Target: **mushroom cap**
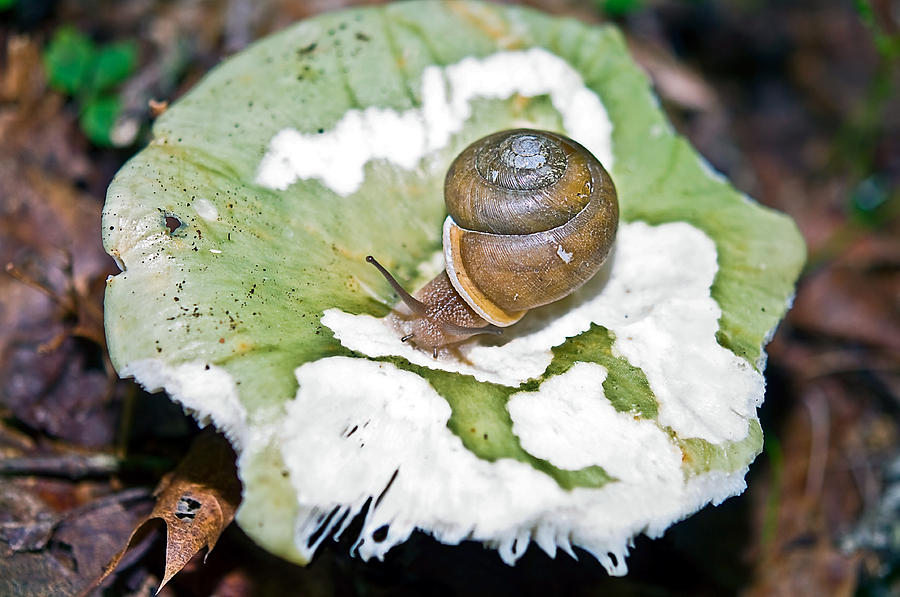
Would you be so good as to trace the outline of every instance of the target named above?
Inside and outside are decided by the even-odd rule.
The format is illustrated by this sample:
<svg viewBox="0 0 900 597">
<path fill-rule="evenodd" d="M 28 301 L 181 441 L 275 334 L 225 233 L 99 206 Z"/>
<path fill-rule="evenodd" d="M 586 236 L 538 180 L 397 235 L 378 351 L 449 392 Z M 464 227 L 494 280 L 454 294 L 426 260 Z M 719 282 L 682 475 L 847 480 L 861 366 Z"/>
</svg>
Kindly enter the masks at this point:
<svg viewBox="0 0 900 597">
<path fill-rule="evenodd" d="M 671 130 L 617 30 L 547 16 L 525 8 L 466 2 L 410 2 L 320 15 L 268 37 L 220 65 L 156 121 L 151 143 L 119 172 L 109 188 L 103 219 L 103 244 L 124 270 L 107 281 L 106 322 L 110 353 L 117 371 L 152 390 L 163 389 L 198 418 L 221 429 L 235 445 L 244 493 L 236 520 L 256 542 L 290 561 L 306 563 L 326 537 L 343 532 L 355 514 L 366 512 L 355 549 L 363 557 L 379 557 L 418 528 L 446 543 L 481 540 L 512 564 L 532 541 L 551 555 L 576 545 L 590 551 L 614 574 L 623 574 L 629 544 L 638 532 L 658 537 L 672 522 L 742 491 L 747 468 L 762 446 L 756 410 L 763 396 L 764 346 L 789 304 L 805 252 L 794 222 L 738 193 Z M 413 287 L 440 271 L 443 175 L 455 155 L 473 140 L 496 130 L 519 127 L 559 130 L 589 148 L 608 169 L 618 190 L 622 218 L 615 251 L 605 270 L 567 299 L 531 312 L 497 344 L 475 343 L 466 347 L 466 362 L 433 358 L 405 345 L 384 321 L 396 299 L 364 257 L 373 254 Z"/>
</svg>

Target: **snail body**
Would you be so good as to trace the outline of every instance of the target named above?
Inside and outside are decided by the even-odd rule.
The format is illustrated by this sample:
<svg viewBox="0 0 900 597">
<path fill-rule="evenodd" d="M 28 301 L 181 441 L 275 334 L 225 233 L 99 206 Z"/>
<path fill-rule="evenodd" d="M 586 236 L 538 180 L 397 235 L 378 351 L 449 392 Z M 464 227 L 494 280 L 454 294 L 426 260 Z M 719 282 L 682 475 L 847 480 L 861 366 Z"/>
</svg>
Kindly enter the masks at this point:
<svg viewBox="0 0 900 597">
<path fill-rule="evenodd" d="M 599 161 L 585 148 L 562 134 L 528 129 L 515 129 L 491 134 L 465 148 L 449 167 L 444 187 L 448 216 L 443 225 L 443 246 L 446 270 L 411 297 L 372 257 L 366 257 L 386 277 L 411 312 L 403 339 L 432 352 L 480 333 L 500 333 L 500 329 L 519 321 L 529 309 L 555 302 L 573 292 L 594 275 L 604 263 L 614 243 L 618 220 L 618 202 L 613 182 Z"/>
</svg>

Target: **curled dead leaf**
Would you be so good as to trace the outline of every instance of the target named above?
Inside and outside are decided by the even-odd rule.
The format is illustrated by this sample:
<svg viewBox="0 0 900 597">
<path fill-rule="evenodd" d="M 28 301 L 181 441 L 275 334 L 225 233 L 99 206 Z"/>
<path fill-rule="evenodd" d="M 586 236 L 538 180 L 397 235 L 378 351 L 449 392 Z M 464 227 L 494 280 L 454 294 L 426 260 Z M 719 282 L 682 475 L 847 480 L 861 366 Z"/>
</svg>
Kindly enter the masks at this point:
<svg viewBox="0 0 900 597">
<path fill-rule="evenodd" d="M 114 571 L 134 541 L 135 537 L 145 532 L 147 523 L 155 519 L 164 520 L 167 531 L 166 558 L 164 574 L 157 593 L 181 570 L 196 553 L 206 546 L 208 556 L 223 531 L 232 521 L 241 496 L 241 485 L 235 470 L 235 455 L 227 441 L 219 435 L 209 431 L 201 434 L 193 443 L 188 453 L 175 470 L 164 477 L 154 493 L 158 499 L 153 511 L 136 525 L 124 548 L 113 557 L 102 574 L 80 594 L 86 596 Z"/>
</svg>

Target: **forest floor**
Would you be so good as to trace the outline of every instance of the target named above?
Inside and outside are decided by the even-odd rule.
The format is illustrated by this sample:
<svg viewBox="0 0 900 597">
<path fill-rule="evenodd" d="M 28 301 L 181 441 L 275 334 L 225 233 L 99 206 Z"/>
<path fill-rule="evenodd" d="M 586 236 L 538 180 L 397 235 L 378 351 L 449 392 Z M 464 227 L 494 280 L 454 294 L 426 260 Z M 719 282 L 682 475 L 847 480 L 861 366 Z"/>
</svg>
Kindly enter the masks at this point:
<svg viewBox="0 0 900 597">
<path fill-rule="evenodd" d="M 671 122 L 741 191 L 795 219 L 807 242 L 809 255 L 793 307 L 768 347 L 767 396 L 760 413 L 766 436 L 765 451 L 750 468 L 747 492 L 674 526 L 659 540 L 637 539 L 625 578 L 610 578 L 592 557 L 550 559 L 533 547 L 513 569 L 479 544 L 446 547 L 421 534 L 391 551 L 384 562 L 363 562 L 349 556 L 346 542 L 330 544 L 305 569 L 288 564 L 256 547 L 234 524 L 227 528 L 206 564 L 195 557 L 160 595 L 471 595 L 475 594 L 658 595 L 900 595 L 900 237 L 900 15 L 891 1 L 603 1 L 546 0 L 533 6 L 595 23 L 610 17 L 624 29 L 634 56 L 650 75 Z M 177 100 L 213 66 L 252 41 L 306 16 L 343 6 L 339 1 L 186 0 L 118 2 L 111 0 L 0 0 L 0 266 L 0 371 L 0 595 L 73 594 L 88 585 L 153 507 L 152 491 L 186 451 L 198 430 L 179 408 L 110 373 L 102 324 L 102 300 L 106 277 L 118 271 L 100 244 L 100 215 L 107 186 L 117 169 L 146 142 L 156 102 Z M 104 586 L 106 595 L 148 595 L 162 577 L 165 537 L 161 530 L 139 540 Z M 70 35 L 94 52 L 109 50 L 110 80 L 85 90 L 54 70 L 50 47 L 62 35 Z"/>
</svg>

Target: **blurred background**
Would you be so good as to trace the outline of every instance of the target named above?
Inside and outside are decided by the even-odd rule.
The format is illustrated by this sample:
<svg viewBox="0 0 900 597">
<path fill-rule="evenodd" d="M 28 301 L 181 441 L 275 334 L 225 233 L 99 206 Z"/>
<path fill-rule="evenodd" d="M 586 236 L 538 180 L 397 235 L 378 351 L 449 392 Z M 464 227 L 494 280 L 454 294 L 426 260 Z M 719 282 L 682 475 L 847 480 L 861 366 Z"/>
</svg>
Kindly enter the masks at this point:
<svg viewBox="0 0 900 597">
<path fill-rule="evenodd" d="M 767 397 L 760 413 L 766 435 L 765 451 L 750 468 L 747 492 L 674 526 L 659 540 L 636 539 L 627 577 L 611 579 L 590 556 L 549 558 L 533 546 L 514 569 L 477 543 L 448 548 L 419 533 L 379 563 L 349 558 L 347 540 L 327 545 L 306 569 L 287 564 L 257 548 L 232 524 L 205 565 L 197 557 L 160 593 L 167 596 L 264 595 L 900 595 L 900 137 L 900 0 L 545 0 L 528 5 L 591 23 L 614 21 L 624 30 L 634 57 L 648 73 L 671 121 L 739 190 L 795 218 L 808 244 L 809 258 L 793 307 L 769 346 Z M 129 381 L 118 381 L 107 363 L 102 325 L 104 278 L 118 270 L 100 245 L 100 214 L 107 186 L 117 169 L 147 142 L 153 117 L 193 86 L 209 69 L 254 40 L 308 16 L 350 4 L 331 0 L 0 0 L 0 263 L 6 271 L 0 274 L 0 595 L 66 595 L 88 584 L 152 506 L 151 491 L 186 451 L 197 427 L 162 396 L 148 396 Z M 163 571 L 164 535 L 158 531 L 137 544 L 101 591 L 106 595 L 152 595 Z"/>
</svg>

